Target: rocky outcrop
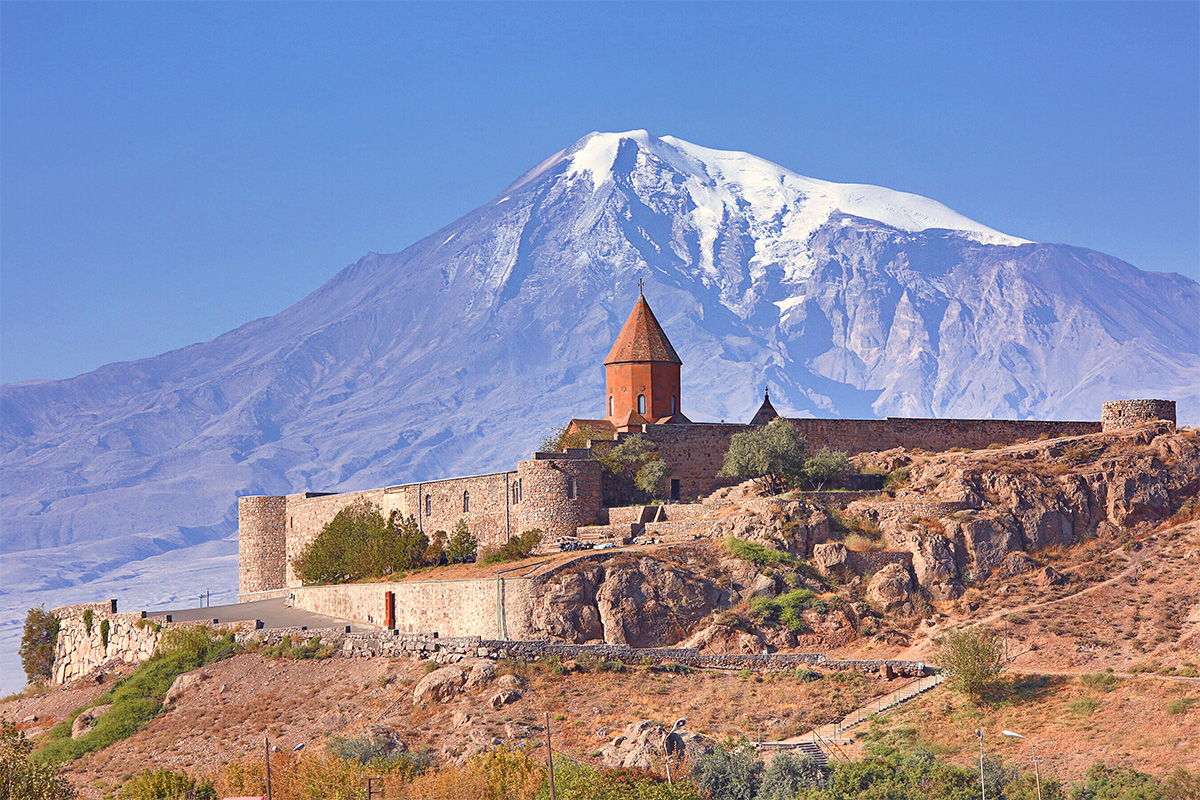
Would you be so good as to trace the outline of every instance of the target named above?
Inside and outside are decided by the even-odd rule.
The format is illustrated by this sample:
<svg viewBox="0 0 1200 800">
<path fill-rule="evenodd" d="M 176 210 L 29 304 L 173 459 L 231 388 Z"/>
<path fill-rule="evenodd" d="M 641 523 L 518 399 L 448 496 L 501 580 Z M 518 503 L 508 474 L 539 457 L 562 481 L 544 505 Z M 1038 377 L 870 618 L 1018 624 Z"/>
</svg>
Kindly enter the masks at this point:
<svg viewBox="0 0 1200 800">
<path fill-rule="evenodd" d="M 804 502 L 783 500 L 778 497 L 739 500 L 735 505 L 735 511 L 718 520 L 710 529 L 709 536 L 720 539 L 730 536 L 747 541 L 755 542 L 803 558 L 808 557 L 816 546 L 830 538 L 830 519 L 823 510 Z"/>
<path fill-rule="evenodd" d="M 696 624 L 728 600 L 728 595 L 707 578 L 690 571 L 685 566 L 666 563 L 651 557 L 642 557 L 635 562 L 615 560 L 605 567 L 605 578 L 596 592 L 596 604 L 607 643 L 643 647 L 665 646 L 683 640 Z"/>
<path fill-rule="evenodd" d="M 143 619 L 140 614 L 124 613 L 97 613 L 93 610 L 86 616 L 82 613 L 60 614 L 60 628 L 55 647 L 55 660 L 53 670 L 53 683 L 62 684 L 84 676 L 103 665 L 115 662 L 130 664 L 139 663 L 149 658 L 157 647 L 160 636 L 160 627 L 151 621 Z"/>
<path fill-rule="evenodd" d="M 531 613 L 531 624 L 534 630 L 551 637 L 577 643 L 604 639 L 604 634 L 599 612 L 595 600 L 598 586 L 604 579 L 604 568 L 597 563 L 585 563 L 557 572 L 552 580 L 542 585 L 535 596 Z"/>
<path fill-rule="evenodd" d="M 672 645 L 686 638 L 705 617 L 730 604 L 733 594 L 717 585 L 704 571 L 714 572 L 711 548 L 699 545 L 636 558 L 621 553 L 601 563 L 577 564 L 554 574 L 536 589 L 533 600 L 532 624 L 535 633 L 576 643 L 599 640 L 612 644 L 624 644 L 635 647 L 655 647 Z"/>
<path fill-rule="evenodd" d="M 894 498 L 851 502 L 848 511 L 874 520 L 890 548 L 911 553 L 914 579 L 937 602 L 961 597 L 964 579 L 979 581 L 994 575 L 1003 578 L 1036 571 L 1040 566 L 1031 555 L 1049 547 L 1070 545 L 1084 537 L 1147 529 L 1160 523 L 1200 492 L 1200 435 L 1190 430 L 1176 431 L 1170 422 L 1147 423 L 1133 429 L 1015 445 L 1009 447 L 915 459 L 910 463 L 910 488 L 897 492 Z M 814 547 L 814 565 L 824 574 L 843 576 L 849 556 L 834 542 Z M 874 459 L 885 467 L 902 463 L 901 452 L 859 456 L 864 465 Z M 1036 581 L 1052 584 L 1064 579 L 1054 571 L 1036 573 Z"/>
<path fill-rule="evenodd" d="M 72 739 L 77 739 L 85 735 L 89 732 L 102 715 L 112 707 L 112 704 L 104 704 L 88 708 L 83 711 L 77 716 L 72 724 L 72 729 L 71 733 Z"/>
</svg>

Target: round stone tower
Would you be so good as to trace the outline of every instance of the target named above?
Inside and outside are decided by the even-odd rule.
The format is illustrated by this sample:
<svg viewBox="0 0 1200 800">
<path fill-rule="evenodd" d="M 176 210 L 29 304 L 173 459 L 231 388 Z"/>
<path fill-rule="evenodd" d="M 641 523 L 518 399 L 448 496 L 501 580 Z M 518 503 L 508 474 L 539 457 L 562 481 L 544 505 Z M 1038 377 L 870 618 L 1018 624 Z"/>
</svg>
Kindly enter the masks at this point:
<svg viewBox="0 0 1200 800">
<path fill-rule="evenodd" d="M 238 502 L 239 595 L 249 593 L 286 588 L 286 559 L 285 526 L 286 522 L 286 496 L 242 496 Z"/>
<path fill-rule="evenodd" d="M 601 466 L 598 461 L 561 454 L 537 453 L 533 460 L 518 462 L 517 471 L 522 489 L 522 500 L 517 506 L 517 533 L 536 528 L 542 530 L 544 539 L 575 535 L 578 527 L 598 522 L 601 505 Z"/>
<path fill-rule="evenodd" d="M 1132 399 L 1127 400 L 1103 402 L 1102 407 L 1101 423 L 1103 431 L 1126 429 L 1134 427 L 1139 424 L 1152 421 L 1169 421 L 1174 425 L 1176 421 L 1176 401 L 1153 399 Z"/>
</svg>

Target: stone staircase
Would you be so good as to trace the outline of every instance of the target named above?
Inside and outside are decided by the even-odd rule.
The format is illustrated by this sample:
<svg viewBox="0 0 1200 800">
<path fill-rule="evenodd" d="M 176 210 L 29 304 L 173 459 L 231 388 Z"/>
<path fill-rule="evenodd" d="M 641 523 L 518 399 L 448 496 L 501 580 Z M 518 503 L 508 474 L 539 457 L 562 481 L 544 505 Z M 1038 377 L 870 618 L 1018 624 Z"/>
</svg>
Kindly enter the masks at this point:
<svg viewBox="0 0 1200 800">
<path fill-rule="evenodd" d="M 762 743 L 758 746 L 765 751 L 798 750 L 809 755 L 814 747 L 822 752 L 827 761 L 829 757 L 843 757 L 839 748 L 851 741 L 845 734 L 850 729 L 873 717 L 934 689 L 944 681 L 944 675 L 940 674 L 920 677 L 892 692 L 878 697 L 859 709 L 799 736 L 776 742 Z"/>
</svg>

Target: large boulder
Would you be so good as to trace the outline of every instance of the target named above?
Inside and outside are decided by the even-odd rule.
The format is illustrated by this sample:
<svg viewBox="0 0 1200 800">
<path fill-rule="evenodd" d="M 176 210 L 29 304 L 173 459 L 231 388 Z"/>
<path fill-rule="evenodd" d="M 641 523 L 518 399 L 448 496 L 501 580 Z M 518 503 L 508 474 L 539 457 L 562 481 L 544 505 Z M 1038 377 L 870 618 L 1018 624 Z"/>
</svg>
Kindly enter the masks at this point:
<svg viewBox="0 0 1200 800">
<path fill-rule="evenodd" d="M 842 578 L 848 577 L 849 571 L 848 563 L 849 557 L 849 551 L 842 542 L 827 542 L 814 546 L 812 557 L 815 568 L 823 575 L 830 575 Z"/>
<path fill-rule="evenodd" d="M 634 647 L 656 647 L 672 645 L 684 639 L 698 622 L 728 601 L 728 594 L 719 588 L 709 579 L 678 565 L 644 556 L 636 562 L 624 561 L 609 562 L 604 580 L 597 591 L 596 602 L 607 643 L 628 645 Z"/>
<path fill-rule="evenodd" d="M 163 704 L 167 706 L 171 706 L 189 689 L 199 683 L 202 678 L 201 674 L 197 672 L 190 672 L 178 676 L 172 683 L 164 697 Z"/>
<path fill-rule="evenodd" d="M 72 739 L 77 739 L 89 732 L 99 718 L 112 707 L 112 704 L 103 704 L 86 709 L 77 716 L 72 725 L 72 729 L 71 733 Z"/>
<path fill-rule="evenodd" d="M 413 699 L 414 705 L 426 705 L 432 702 L 444 702 L 450 700 L 458 694 L 466 680 L 466 673 L 460 668 L 456 666 L 446 666 L 431 672 L 419 681 L 413 692 Z"/>
<path fill-rule="evenodd" d="M 710 738 L 684 730 L 678 730 L 673 734 L 664 726 L 649 720 L 631 722 L 623 732 L 601 750 L 601 757 L 605 766 L 642 768 L 661 767 L 665 755 L 668 751 L 674 759 L 693 759 L 712 750 L 715 743 Z"/>
<path fill-rule="evenodd" d="M 908 570 L 900 564 L 892 563 L 884 566 L 871 578 L 866 591 L 866 599 L 875 608 L 881 610 L 889 610 L 901 607 L 910 601 L 913 588 L 913 579 Z"/>
</svg>

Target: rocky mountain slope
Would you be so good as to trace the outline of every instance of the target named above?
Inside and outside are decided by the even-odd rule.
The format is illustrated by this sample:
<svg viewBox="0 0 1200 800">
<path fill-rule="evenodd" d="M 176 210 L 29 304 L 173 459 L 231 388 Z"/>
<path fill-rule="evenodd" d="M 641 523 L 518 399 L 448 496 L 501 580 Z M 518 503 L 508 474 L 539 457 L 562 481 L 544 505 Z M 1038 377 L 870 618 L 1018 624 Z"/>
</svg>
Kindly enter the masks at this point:
<svg viewBox="0 0 1200 800">
<path fill-rule="evenodd" d="M 881 188 L 816 181 L 747 154 L 723 152 L 638 132 L 590 135 L 532 169 L 493 201 L 398 254 L 365 256 L 293 307 L 207 342 L 136 362 L 114 364 L 72 379 L 4 386 L 0 432 L 3 460 L 0 547 L 6 570 L 0 596 L 0 641 L 11 652 L 15 621 L 34 602 L 120 595 L 128 606 L 182 601 L 206 590 L 228 592 L 232 586 L 236 495 L 359 488 L 502 467 L 533 450 L 541 431 L 571 415 L 599 413 L 603 359 L 644 278 L 650 299 L 684 362 L 683 410 L 694 419 L 749 419 L 766 384 L 784 414 L 1096 417 L 1100 399 L 1156 395 L 1179 400 L 1181 421 L 1200 418 L 1200 286 L 1180 276 L 1142 271 L 1100 253 L 1061 245 L 1028 243 L 973 222 L 934 201 Z"/>
</svg>

